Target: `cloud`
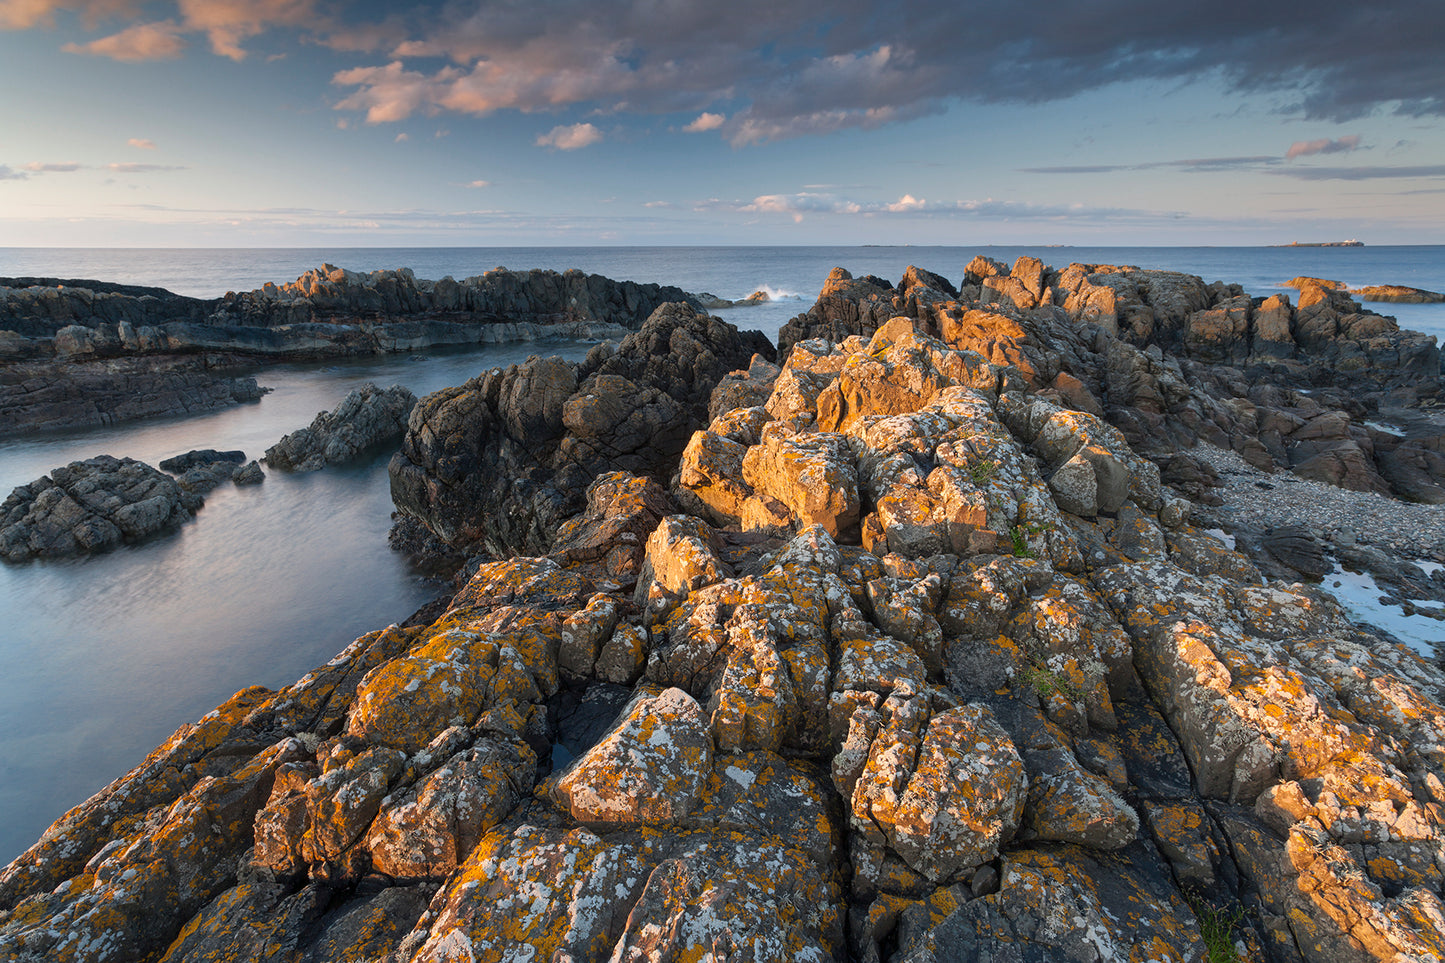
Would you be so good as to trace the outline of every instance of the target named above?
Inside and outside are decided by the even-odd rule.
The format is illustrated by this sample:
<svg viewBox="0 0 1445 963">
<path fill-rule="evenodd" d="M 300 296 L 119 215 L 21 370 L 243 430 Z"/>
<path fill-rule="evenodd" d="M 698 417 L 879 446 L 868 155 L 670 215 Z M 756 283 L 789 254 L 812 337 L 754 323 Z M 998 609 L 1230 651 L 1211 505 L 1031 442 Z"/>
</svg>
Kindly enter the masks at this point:
<svg viewBox="0 0 1445 963">
<path fill-rule="evenodd" d="M 70 173 L 81 169 L 82 165 L 76 162 L 45 163 L 39 162 L 32 162 L 22 166 L 25 171 L 35 173 Z"/>
<path fill-rule="evenodd" d="M 0 30 L 17 30 L 40 26 L 52 26 L 55 12 L 59 10 L 72 10 L 79 13 L 87 27 L 109 17 L 130 14 L 136 5 L 130 0 L 0 0 Z"/>
<path fill-rule="evenodd" d="M 24 172 L 15 170 L 6 165 L 0 164 L 0 180 L 20 180 L 27 179 L 28 175 Z"/>
<path fill-rule="evenodd" d="M 241 48 L 241 43 L 273 27 L 305 27 L 319 25 L 312 0 L 176 0 L 187 30 L 206 33 L 214 53 L 239 61 L 246 57 L 246 51 Z"/>
<path fill-rule="evenodd" d="M 537 146 L 544 146 L 566 151 L 581 149 L 601 141 L 605 135 L 591 123 L 579 123 L 569 126 L 557 126 L 545 135 L 539 135 L 535 142 Z"/>
<path fill-rule="evenodd" d="M 482 116 L 501 110 L 536 111 L 575 108 L 678 115 L 688 131 L 714 130 L 736 146 L 878 126 L 934 115 L 956 103 L 1031 104 L 1055 102 L 1120 83 L 1181 85 L 1201 80 L 1223 83 L 1241 96 L 1265 96 L 1271 108 L 1306 119 L 1342 121 L 1380 112 L 1427 118 L 1445 117 L 1437 42 L 1445 31 L 1445 5 L 1435 0 L 1227 4 L 1201 19 L 1193 6 L 1146 0 L 1037 0 L 1026 17 L 998 17 L 981 2 L 838 0 L 821 8 L 811 0 L 740 0 L 724 6 L 693 0 L 550 0 L 546 3 L 438 3 L 386 14 L 384 5 L 330 0 L 166 0 L 174 15 L 158 22 L 132 22 L 140 0 L 0 0 L 0 27 L 18 29 L 54 24 L 56 10 L 77 11 L 88 24 L 128 16 L 121 32 L 64 49 L 132 60 L 178 57 L 189 34 L 203 35 L 214 53 L 240 61 L 251 38 L 281 30 L 360 57 L 356 66 L 333 75 L 340 110 L 362 112 L 372 124 L 446 112 Z"/>
<path fill-rule="evenodd" d="M 403 132 L 397 134 L 393 141 L 396 143 L 402 143 L 409 140 L 409 134 Z"/>
<path fill-rule="evenodd" d="M 106 169 L 119 173 L 148 173 L 187 170 L 185 166 L 126 162 L 105 164 Z"/>
<path fill-rule="evenodd" d="M 130 147 L 138 149 L 149 150 L 154 150 L 158 148 L 153 141 L 143 138 L 130 138 L 127 142 Z"/>
<path fill-rule="evenodd" d="M 537 110 L 579 105 L 653 113 L 688 112 L 694 130 L 704 117 L 728 116 L 716 129 L 735 145 L 893 123 L 934 113 L 955 102 L 1034 104 L 1060 100 L 1120 82 L 1185 82 L 1214 77 L 1243 95 L 1265 93 L 1295 116 L 1340 120 L 1380 110 L 1411 116 L 1445 116 L 1435 39 L 1445 33 L 1445 7 L 1434 0 L 1386 0 L 1368 5 L 1327 0 L 1306 10 L 1296 3 L 1231 5 L 1202 20 L 1191 7 L 1148 0 L 1099 0 L 1082 9 L 1072 0 L 1039 0 L 1026 19 L 989 16 L 980 4 L 917 0 L 836 0 L 825 12 L 806 0 L 738 0 L 724 9 L 714 4 L 641 0 L 554 0 L 545 4 L 450 4 L 434 17 L 414 17 L 386 32 L 352 25 L 331 42 L 357 50 L 386 50 L 403 73 L 342 72 L 335 82 L 356 88 L 340 107 L 394 115 L 420 110 L 483 114 L 500 109 Z"/>
<path fill-rule="evenodd" d="M 1084 174 L 1132 172 L 1156 169 L 1174 169 L 1189 172 L 1232 172 L 1261 170 L 1280 163 L 1280 158 L 1268 155 L 1250 155 L 1246 156 L 1183 159 L 1164 161 L 1141 162 L 1134 164 L 1104 165 L 1070 165 L 1024 168 L 1018 169 L 1025 173 L 1056 174 Z"/>
<path fill-rule="evenodd" d="M 478 179 L 468 183 L 466 186 L 470 188 L 479 189 L 491 186 L 491 181 Z"/>
<path fill-rule="evenodd" d="M 1420 166 L 1370 166 L 1348 167 L 1293 167 L 1269 172 L 1294 179 L 1311 181 L 1326 180 L 1342 180 L 1355 181 L 1381 179 L 1422 178 L 1445 177 L 1445 165 L 1424 165 Z"/>
<path fill-rule="evenodd" d="M 1347 152 L 1358 149 L 1361 139 L 1359 135 L 1349 135 L 1333 140 L 1327 138 L 1308 141 L 1298 141 L 1293 143 L 1286 153 L 1286 159 L 1292 160 L 1298 157 L 1314 155 Z"/>
<path fill-rule="evenodd" d="M 683 127 L 684 132 L 696 133 L 710 131 L 720 128 L 726 122 L 726 117 L 718 113 L 703 112 L 694 120 Z"/>
<path fill-rule="evenodd" d="M 181 35 L 181 28 L 175 21 L 166 20 L 157 22 L 135 25 L 115 34 L 83 44 L 67 43 L 60 48 L 68 53 L 108 57 L 117 61 L 134 63 L 178 58 L 187 47 L 187 43 Z"/>
<path fill-rule="evenodd" d="M 1064 220 L 1141 219 L 1178 218 L 1178 214 L 1170 212 L 1163 213 L 1119 208 L 1100 208 L 1081 205 L 1044 205 L 991 199 L 932 202 L 907 193 L 892 202 L 864 201 L 829 193 L 804 191 L 790 194 L 761 195 L 747 202 L 725 202 L 714 199 L 695 205 L 694 210 L 722 210 L 742 213 L 783 214 L 797 223 L 814 214 L 873 217 L 902 216 L 906 217 Z"/>
</svg>

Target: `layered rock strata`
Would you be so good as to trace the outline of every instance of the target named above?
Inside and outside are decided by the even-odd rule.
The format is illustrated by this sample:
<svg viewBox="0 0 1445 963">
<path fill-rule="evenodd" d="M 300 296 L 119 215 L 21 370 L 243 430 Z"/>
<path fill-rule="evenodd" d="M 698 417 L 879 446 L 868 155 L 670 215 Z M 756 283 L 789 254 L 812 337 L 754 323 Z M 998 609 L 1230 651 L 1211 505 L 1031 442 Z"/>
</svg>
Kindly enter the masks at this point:
<svg viewBox="0 0 1445 963">
<path fill-rule="evenodd" d="M 1445 673 L 1351 623 L 1329 597 L 1301 585 L 1265 582 L 1251 562 L 1190 525 L 1188 508 L 1119 431 L 1019 365 L 1036 346 L 999 335 L 992 358 L 963 327 L 940 339 L 922 321 L 898 317 L 868 336 L 795 343 L 761 405 L 718 411 L 687 445 L 670 491 L 624 470 L 597 476 L 549 548 L 482 564 L 441 613 L 370 634 L 289 688 L 244 690 L 54 826 L 0 875 L 0 948 L 16 960 L 664 960 L 1205 960 L 1202 919 L 1221 920 L 1248 957 L 1282 962 L 1438 959 L 1445 951 Z M 500 374 L 446 433 L 414 415 L 412 433 L 442 438 L 573 403 L 576 389 L 503 393 Z M 750 465 L 723 491 L 724 464 Z"/>
</svg>

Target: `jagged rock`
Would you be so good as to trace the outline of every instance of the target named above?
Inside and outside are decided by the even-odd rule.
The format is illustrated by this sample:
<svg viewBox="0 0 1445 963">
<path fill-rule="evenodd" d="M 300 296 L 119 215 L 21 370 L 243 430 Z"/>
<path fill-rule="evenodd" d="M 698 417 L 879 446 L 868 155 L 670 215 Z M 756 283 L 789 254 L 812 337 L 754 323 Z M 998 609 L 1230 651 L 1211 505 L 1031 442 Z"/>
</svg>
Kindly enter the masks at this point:
<svg viewBox="0 0 1445 963">
<path fill-rule="evenodd" d="M 246 486 L 258 484 L 264 481 L 265 476 L 264 472 L 256 461 L 252 460 L 237 468 L 232 476 L 233 485 Z"/>
<path fill-rule="evenodd" d="M 11 562 L 96 552 L 138 540 L 179 524 L 195 512 L 202 502 L 199 495 L 183 490 L 174 479 L 136 460 L 102 455 L 55 469 L 49 475 L 15 489 L 0 505 L 0 557 Z"/>
<path fill-rule="evenodd" d="M 314 471 L 327 465 L 349 462 L 367 450 L 399 437 L 406 429 L 407 419 L 418 401 L 410 390 L 399 385 L 383 390 L 370 383 L 353 390 L 333 411 L 319 413 L 310 426 L 287 435 L 266 451 L 265 460 L 274 471 Z"/>
<path fill-rule="evenodd" d="M 766 398 L 754 383 L 731 411 L 706 411 L 712 383 L 686 377 L 709 350 L 689 323 L 648 333 L 655 351 L 598 349 L 580 369 L 536 362 L 522 376 L 498 377 L 453 420 L 418 418 L 412 428 L 438 451 L 475 434 L 520 465 L 524 439 L 547 436 L 541 456 L 591 459 L 607 435 L 652 424 L 637 407 L 685 406 L 702 453 L 676 469 L 579 477 L 547 556 L 485 561 L 449 603 L 363 639 L 281 693 L 250 689 L 176 735 L 140 767 L 67 816 L 0 876 L 0 948 L 22 963 L 115 954 L 142 959 L 638 960 L 703 954 L 766 960 L 1203 959 L 1207 901 L 1251 958 L 1290 961 L 1437 959 L 1445 948 L 1440 852 L 1445 845 L 1445 677 L 1437 666 L 1354 625 L 1327 595 L 1264 580 L 1255 564 L 1189 524 L 1187 504 L 1163 484 L 1211 487 L 1204 464 L 1171 448 L 1213 438 L 1281 469 L 1352 443 L 1374 461 L 1405 446 L 1361 425 L 1370 409 L 1327 389 L 1305 396 L 1289 379 L 1357 358 L 1374 386 L 1388 345 L 1409 361 L 1410 341 L 1335 297 L 1306 292 L 1290 332 L 1296 352 L 1260 353 L 1263 305 L 1244 308 L 1238 287 L 1111 266 L 972 263 L 960 288 L 913 268 L 898 287 L 834 278 L 833 291 L 886 292 L 889 311 L 869 339 L 798 340 Z M 710 502 L 727 451 L 738 465 L 799 447 L 851 466 L 858 524 L 829 529 L 804 500 L 758 475 L 738 485 L 732 522 Z M 1254 347 L 1238 369 L 1200 360 L 1237 352 L 1230 340 L 1203 336 L 1245 315 Z M 1058 475 L 1089 466 L 1093 512 L 1078 514 Z M 494 513 L 517 473 L 469 479 Z M 1286 536 L 1277 545 L 1302 565 L 1316 547 Z M 431 469 L 461 480 L 480 463 L 439 461 Z M 1003 300 L 972 322 L 985 286 Z M 1400 593 L 1427 576 L 1397 565 Z M 1412 438 L 1428 475 L 1428 439 Z M 1294 576 L 1263 552 L 1260 566 Z M 677 506 L 657 483 L 672 477 Z"/>
<path fill-rule="evenodd" d="M 611 356 L 575 369 L 561 361 L 532 359 L 524 365 L 487 373 L 463 386 L 428 395 L 416 408 L 400 451 L 390 465 L 393 497 L 400 511 L 418 518 L 450 545 L 483 545 L 495 554 L 548 550 L 557 526 L 582 507 L 585 491 L 595 477 L 617 470 L 669 480 L 689 437 L 704 421 L 708 397 L 725 372 L 744 366 L 755 353 L 771 358 L 771 348 L 759 333 L 739 334 L 735 327 L 678 304 L 661 308 Z"/>
<path fill-rule="evenodd" d="M 663 825 L 681 820 L 694 808 L 712 765 L 712 744 L 701 707 L 689 694 L 673 687 L 651 697 L 637 698 L 607 737 L 565 771 L 555 785 L 554 793 L 575 819 L 586 824 Z"/>
</svg>

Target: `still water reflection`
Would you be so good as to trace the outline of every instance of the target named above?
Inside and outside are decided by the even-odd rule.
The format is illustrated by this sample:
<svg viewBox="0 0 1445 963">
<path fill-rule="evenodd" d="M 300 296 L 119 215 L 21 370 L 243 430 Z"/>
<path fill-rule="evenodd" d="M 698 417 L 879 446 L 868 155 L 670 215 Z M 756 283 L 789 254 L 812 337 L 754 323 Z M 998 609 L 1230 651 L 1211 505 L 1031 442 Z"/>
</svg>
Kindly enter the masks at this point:
<svg viewBox="0 0 1445 963">
<path fill-rule="evenodd" d="M 403 619 L 441 590 L 412 570 L 384 544 L 391 508 L 385 467 L 390 452 L 379 452 L 361 463 L 300 475 L 273 473 L 257 488 L 220 487 L 207 496 L 205 507 L 176 533 L 95 557 L 0 567 L 0 865 L 22 852 L 56 817 L 129 769 L 181 723 L 193 721 L 247 684 L 280 688 L 328 659 L 360 634 Z M 252 459 L 365 381 L 406 385 L 420 396 L 540 351 L 579 360 L 590 344 L 509 345 L 316 367 L 269 368 L 256 373 L 260 383 L 276 389 L 260 402 L 206 416 L 0 442 L 0 495 L 73 460 L 104 453 L 155 462 L 193 448 L 242 449 Z"/>
</svg>

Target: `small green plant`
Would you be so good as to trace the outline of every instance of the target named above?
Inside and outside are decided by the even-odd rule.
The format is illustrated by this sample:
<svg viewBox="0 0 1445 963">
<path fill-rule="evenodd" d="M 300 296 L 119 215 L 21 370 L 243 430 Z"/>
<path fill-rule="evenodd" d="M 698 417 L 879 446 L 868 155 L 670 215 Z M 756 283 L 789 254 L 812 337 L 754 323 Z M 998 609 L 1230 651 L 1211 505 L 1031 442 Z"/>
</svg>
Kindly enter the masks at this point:
<svg viewBox="0 0 1445 963">
<path fill-rule="evenodd" d="M 1231 907 L 1219 907 L 1197 892 L 1187 892 L 1186 897 L 1199 922 L 1201 939 L 1205 943 L 1208 963 L 1241 963 L 1241 958 L 1236 947 L 1235 933 L 1244 923 L 1244 908 L 1236 903 Z"/>
<path fill-rule="evenodd" d="M 1057 673 L 1038 663 L 1031 663 L 1025 671 L 1025 679 L 1041 697 L 1046 699 L 1057 693 L 1072 701 L 1077 701 L 1077 694 L 1071 684 L 1064 678 Z"/>
<path fill-rule="evenodd" d="M 981 486 L 990 480 L 998 469 L 998 462 L 989 458 L 972 463 L 968 469 L 971 480 L 977 486 Z"/>
<path fill-rule="evenodd" d="M 1046 531 L 1047 527 L 1039 524 L 1020 521 L 1009 529 L 1009 535 L 1013 545 L 1013 553 L 1016 557 L 1033 558 L 1037 555 L 1029 545 L 1029 538 Z"/>
</svg>

